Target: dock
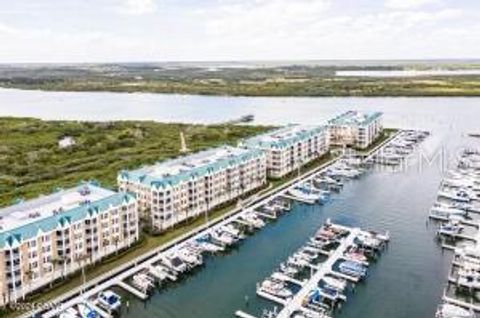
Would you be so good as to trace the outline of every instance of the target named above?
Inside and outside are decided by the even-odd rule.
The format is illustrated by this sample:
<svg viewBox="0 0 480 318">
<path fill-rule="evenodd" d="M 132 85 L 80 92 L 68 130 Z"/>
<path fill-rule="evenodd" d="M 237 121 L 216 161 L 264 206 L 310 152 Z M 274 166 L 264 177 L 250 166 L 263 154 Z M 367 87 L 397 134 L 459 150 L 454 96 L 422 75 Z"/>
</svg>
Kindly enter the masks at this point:
<svg viewBox="0 0 480 318">
<path fill-rule="evenodd" d="M 315 202 L 314 200 L 310 200 L 294 196 L 293 196 L 289 194 L 283 194 L 282 197 L 288 199 L 312 205 L 316 203 Z"/>
<path fill-rule="evenodd" d="M 296 295 L 293 298 L 279 313 L 276 318 L 289 318 L 292 312 L 299 310 L 303 307 L 303 302 L 305 298 L 307 298 L 309 292 L 315 288 L 320 280 L 326 275 L 330 273 L 334 264 L 341 258 L 349 246 L 353 244 L 354 240 L 358 235 L 361 231 L 357 228 L 351 229 L 349 234 L 341 243 L 325 263 L 323 263 L 319 270 L 315 273 Z"/>
<path fill-rule="evenodd" d="M 117 282 L 117 286 L 121 287 L 122 288 L 127 291 L 136 296 L 142 300 L 146 300 L 148 297 L 148 295 L 141 291 L 122 281 L 118 281 L 120 282 Z"/>
</svg>

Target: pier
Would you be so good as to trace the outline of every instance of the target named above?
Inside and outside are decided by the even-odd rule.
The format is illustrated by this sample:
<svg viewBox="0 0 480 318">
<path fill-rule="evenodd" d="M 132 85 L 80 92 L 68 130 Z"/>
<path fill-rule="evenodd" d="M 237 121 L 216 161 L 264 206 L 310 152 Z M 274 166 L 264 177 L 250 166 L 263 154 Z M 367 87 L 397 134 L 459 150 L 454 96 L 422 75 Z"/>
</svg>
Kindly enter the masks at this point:
<svg viewBox="0 0 480 318">
<path fill-rule="evenodd" d="M 326 275 L 332 272 L 332 268 L 335 263 L 342 257 L 348 247 L 352 245 L 355 239 L 361 231 L 360 229 L 356 228 L 355 229 L 351 229 L 351 231 L 347 237 L 343 239 L 339 247 L 330 256 L 325 263 L 321 264 L 320 268 L 309 280 L 293 298 L 279 313 L 276 318 L 289 318 L 292 313 L 297 310 L 302 310 L 303 304 L 304 299 L 307 297 L 309 292 L 315 288 L 320 280 Z"/>
</svg>

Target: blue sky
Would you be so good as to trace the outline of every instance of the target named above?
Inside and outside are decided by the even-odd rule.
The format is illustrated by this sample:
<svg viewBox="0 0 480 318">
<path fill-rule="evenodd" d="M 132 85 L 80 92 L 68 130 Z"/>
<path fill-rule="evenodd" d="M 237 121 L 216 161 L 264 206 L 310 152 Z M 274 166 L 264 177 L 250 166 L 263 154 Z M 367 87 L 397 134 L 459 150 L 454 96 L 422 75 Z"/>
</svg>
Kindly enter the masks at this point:
<svg viewBox="0 0 480 318">
<path fill-rule="evenodd" d="M 168 61 L 334 59 L 411 59 L 434 58 L 480 58 L 480 1 L 476 0 L 247 0 L 18 0 L 12 1 L 0 0 L 0 63 L 19 62 L 105 62 L 128 61 Z"/>
</svg>

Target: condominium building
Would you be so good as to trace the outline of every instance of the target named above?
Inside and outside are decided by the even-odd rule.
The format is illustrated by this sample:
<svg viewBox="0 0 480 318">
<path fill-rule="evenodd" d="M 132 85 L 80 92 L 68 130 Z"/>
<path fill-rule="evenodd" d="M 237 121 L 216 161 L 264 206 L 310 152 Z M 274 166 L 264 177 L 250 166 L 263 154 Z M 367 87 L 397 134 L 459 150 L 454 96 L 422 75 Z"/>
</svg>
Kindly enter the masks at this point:
<svg viewBox="0 0 480 318">
<path fill-rule="evenodd" d="M 151 220 L 153 228 L 162 231 L 188 218 L 193 217 L 210 210 L 218 205 L 237 198 L 242 195 L 265 184 L 266 180 L 266 157 L 262 151 L 223 146 L 172 160 L 167 161 L 132 171 L 122 171 L 118 176 L 119 190 L 135 193 L 139 202 L 139 206 L 145 218 Z"/>
<path fill-rule="evenodd" d="M 241 146 L 252 149 L 259 149 L 266 152 L 267 158 L 267 168 L 269 176 L 275 178 L 281 177 L 309 162 L 327 153 L 329 148 L 329 137 L 327 128 L 324 126 L 307 126 L 292 125 L 270 132 L 248 139 L 241 143 Z"/>
<path fill-rule="evenodd" d="M 355 111 L 348 111 L 330 120 L 328 123 L 330 134 L 330 141 L 332 145 L 348 145 L 357 147 L 363 149 L 371 145 L 380 135 L 383 129 L 382 120 L 383 114 L 380 112 L 366 113 L 362 113 Z"/>
<path fill-rule="evenodd" d="M 124 193 L 117 193 L 92 184 L 84 184 L 73 188 L 61 191 L 0 209 L 0 290 L 2 294 L 0 305 L 15 301 L 26 294 L 50 283 L 55 280 L 79 269 L 89 263 L 95 262 L 106 256 L 131 245 L 138 237 L 138 218 L 137 205 L 134 196 Z"/>
</svg>

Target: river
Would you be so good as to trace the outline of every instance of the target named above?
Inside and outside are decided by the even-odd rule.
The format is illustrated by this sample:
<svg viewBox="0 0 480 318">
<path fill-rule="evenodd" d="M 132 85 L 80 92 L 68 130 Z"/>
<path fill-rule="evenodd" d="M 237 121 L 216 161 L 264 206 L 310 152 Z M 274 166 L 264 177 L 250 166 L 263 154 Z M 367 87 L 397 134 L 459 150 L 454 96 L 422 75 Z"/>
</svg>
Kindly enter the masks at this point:
<svg viewBox="0 0 480 318">
<path fill-rule="evenodd" d="M 368 280 L 358 286 L 336 317 L 347 318 L 420 318 L 433 317 L 437 305 L 440 301 L 449 267 L 450 253 L 441 251 L 435 239 L 435 225 L 426 223 L 429 208 L 433 202 L 446 164 L 462 146 L 480 146 L 480 140 L 468 137 L 467 132 L 480 132 L 480 98 L 283 98 L 219 97 L 143 94 L 41 92 L 0 89 L 0 115 L 37 117 L 45 119 L 108 120 L 127 119 L 213 123 L 227 120 L 251 113 L 255 115 L 255 123 L 276 124 L 296 123 L 317 124 L 340 112 L 350 109 L 365 111 L 379 110 L 385 112 L 385 125 L 392 127 L 429 129 L 433 134 L 422 143 L 407 168 L 399 170 L 373 169 L 360 179 L 349 183 L 340 194 L 334 196 L 331 202 L 323 206 L 310 206 L 295 204 L 292 211 L 247 239 L 236 249 L 224 256 L 208 258 L 205 267 L 176 285 L 156 293 L 146 304 L 130 298 L 131 308 L 123 317 L 207 318 L 232 317 L 235 310 L 240 309 L 256 314 L 271 304 L 255 296 L 255 285 L 269 274 L 294 251 L 328 218 L 343 224 L 379 230 L 390 230 L 392 239 L 387 252 L 372 266 Z"/>
</svg>

